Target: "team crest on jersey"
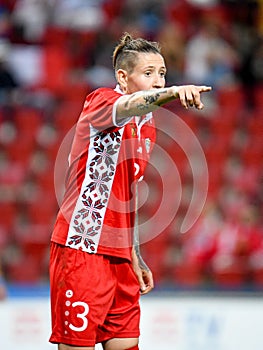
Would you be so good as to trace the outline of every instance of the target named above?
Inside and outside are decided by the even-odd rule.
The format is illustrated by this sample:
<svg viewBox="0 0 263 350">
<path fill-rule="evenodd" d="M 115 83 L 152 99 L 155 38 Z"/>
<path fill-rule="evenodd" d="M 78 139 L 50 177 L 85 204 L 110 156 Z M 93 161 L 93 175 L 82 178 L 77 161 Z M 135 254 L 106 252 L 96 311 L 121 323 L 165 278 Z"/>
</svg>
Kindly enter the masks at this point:
<svg viewBox="0 0 263 350">
<path fill-rule="evenodd" d="M 151 144 L 151 139 L 150 138 L 146 138 L 145 140 L 145 144 L 146 152 L 149 153 L 150 152 Z"/>
<path fill-rule="evenodd" d="M 137 133 L 137 129 L 135 123 L 131 123 L 131 135 L 132 137 L 136 137 Z"/>
</svg>

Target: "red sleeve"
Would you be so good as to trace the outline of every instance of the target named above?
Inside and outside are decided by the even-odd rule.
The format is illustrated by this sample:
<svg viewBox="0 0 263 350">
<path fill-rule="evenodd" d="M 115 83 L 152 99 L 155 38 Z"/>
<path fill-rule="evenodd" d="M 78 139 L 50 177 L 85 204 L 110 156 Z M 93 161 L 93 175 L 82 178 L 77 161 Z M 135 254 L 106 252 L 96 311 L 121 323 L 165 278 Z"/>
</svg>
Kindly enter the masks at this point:
<svg viewBox="0 0 263 350">
<path fill-rule="evenodd" d="M 112 89 L 108 88 L 99 88 L 87 96 L 85 101 L 83 110 L 80 118 L 84 118 L 95 128 L 99 130 L 104 130 L 115 126 L 114 121 L 115 116 L 114 115 L 115 111 L 114 104 L 122 95 Z"/>
</svg>

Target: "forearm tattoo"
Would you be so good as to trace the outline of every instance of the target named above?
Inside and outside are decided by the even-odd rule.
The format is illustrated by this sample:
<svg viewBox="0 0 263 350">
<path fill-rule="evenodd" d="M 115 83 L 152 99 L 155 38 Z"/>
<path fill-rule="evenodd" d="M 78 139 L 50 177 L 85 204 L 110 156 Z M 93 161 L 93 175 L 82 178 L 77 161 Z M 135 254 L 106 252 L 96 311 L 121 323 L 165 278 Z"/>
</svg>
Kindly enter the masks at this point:
<svg viewBox="0 0 263 350">
<path fill-rule="evenodd" d="M 152 92 L 146 91 L 148 92 L 143 92 L 143 96 L 142 97 L 144 101 L 144 103 L 140 102 L 141 103 L 138 103 L 136 107 L 140 110 L 148 110 L 150 106 L 154 105 L 152 104 L 160 105 L 164 102 L 162 101 L 159 102 L 161 103 L 155 103 L 160 99 L 161 95 L 167 93 L 167 89 L 164 89 L 164 90 L 156 92 Z"/>
<path fill-rule="evenodd" d="M 137 256 L 139 265 L 141 269 L 146 271 L 149 272 L 150 270 L 146 263 L 144 261 L 142 257 L 141 258 L 140 248 L 139 239 L 138 235 L 134 233 L 134 247 L 136 255 Z M 136 229 L 135 232 L 137 231 Z"/>
<path fill-rule="evenodd" d="M 160 93 L 156 93 L 152 95 L 145 95 L 144 98 L 146 105 L 152 104 L 156 102 L 160 96 Z"/>
</svg>

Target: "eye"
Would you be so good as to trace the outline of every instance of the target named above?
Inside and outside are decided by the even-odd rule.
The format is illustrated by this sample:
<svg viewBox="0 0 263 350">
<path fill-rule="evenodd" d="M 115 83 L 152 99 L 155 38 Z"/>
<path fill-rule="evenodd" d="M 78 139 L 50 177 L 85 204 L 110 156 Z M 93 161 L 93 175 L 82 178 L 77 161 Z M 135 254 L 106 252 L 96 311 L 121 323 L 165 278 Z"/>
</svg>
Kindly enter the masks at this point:
<svg viewBox="0 0 263 350">
<path fill-rule="evenodd" d="M 146 70 L 145 75 L 149 77 L 151 75 L 151 71 L 147 71 Z"/>
<path fill-rule="evenodd" d="M 163 78 L 165 78 L 166 74 L 166 72 L 160 72 L 160 76 Z"/>
</svg>

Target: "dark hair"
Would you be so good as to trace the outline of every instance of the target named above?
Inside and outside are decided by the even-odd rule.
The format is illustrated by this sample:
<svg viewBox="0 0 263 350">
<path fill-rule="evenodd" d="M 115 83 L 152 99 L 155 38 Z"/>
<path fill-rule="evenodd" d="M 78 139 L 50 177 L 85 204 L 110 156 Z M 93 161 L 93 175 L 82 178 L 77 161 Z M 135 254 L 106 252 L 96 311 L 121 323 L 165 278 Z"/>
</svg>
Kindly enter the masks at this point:
<svg viewBox="0 0 263 350">
<path fill-rule="evenodd" d="M 116 71 L 119 69 L 124 69 L 130 73 L 133 69 L 136 64 L 137 58 L 137 53 L 146 53 L 150 52 L 152 53 L 161 54 L 161 49 L 159 43 L 146 40 L 147 39 L 140 38 L 134 39 L 129 33 L 124 33 L 120 40 L 119 44 L 115 48 L 113 54 L 113 67 Z"/>
</svg>

